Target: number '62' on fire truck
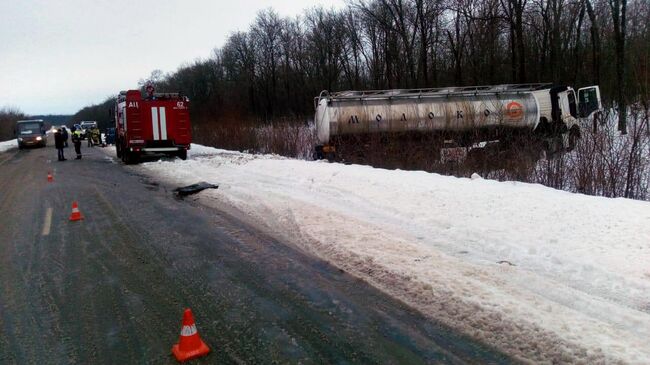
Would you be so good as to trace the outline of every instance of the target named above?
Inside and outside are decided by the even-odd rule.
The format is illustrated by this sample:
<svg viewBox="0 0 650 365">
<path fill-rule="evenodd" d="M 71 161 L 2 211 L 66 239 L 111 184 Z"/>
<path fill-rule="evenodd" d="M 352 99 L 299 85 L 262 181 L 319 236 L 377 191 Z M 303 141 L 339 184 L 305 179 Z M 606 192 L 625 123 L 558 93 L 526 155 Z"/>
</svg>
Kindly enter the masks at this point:
<svg viewBox="0 0 650 365">
<path fill-rule="evenodd" d="M 191 142 L 191 127 L 189 113 L 189 99 L 177 93 L 149 93 L 144 96 L 139 90 L 121 91 L 117 98 L 115 108 L 116 136 L 116 143 L 117 156 L 127 164 L 136 163 L 143 154 L 164 154 L 186 159 Z"/>
</svg>

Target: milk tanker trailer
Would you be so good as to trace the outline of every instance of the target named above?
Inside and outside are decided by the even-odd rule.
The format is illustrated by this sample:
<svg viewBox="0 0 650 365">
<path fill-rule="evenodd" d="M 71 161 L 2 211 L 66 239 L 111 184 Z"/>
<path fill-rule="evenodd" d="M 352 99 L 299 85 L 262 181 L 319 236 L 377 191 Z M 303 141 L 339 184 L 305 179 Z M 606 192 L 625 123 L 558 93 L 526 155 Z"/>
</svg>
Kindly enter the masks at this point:
<svg viewBox="0 0 650 365">
<path fill-rule="evenodd" d="M 455 87 L 425 89 L 409 89 L 329 92 L 323 91 L 315 100 L 315 121 L 319 143 L 313 156 L 318 159 L 326 158 L 333 159 L 336 152 L 336 144 L 346 137 L 382 133 L 438 133 L 462 146 L 488 140 L 504 139 L 517 134 L 529 134 L 548 142 L 560 140 L 563 148 L 572 149 L 580 135 L 580 119 L 590 117 L 602 108 L 599 87 L 592 86 L 579 89 L 577 95 L 574 89 L 568 86 L 555 86 L 551 84 L 509 84 L 490 86 Z"/>
</svg>

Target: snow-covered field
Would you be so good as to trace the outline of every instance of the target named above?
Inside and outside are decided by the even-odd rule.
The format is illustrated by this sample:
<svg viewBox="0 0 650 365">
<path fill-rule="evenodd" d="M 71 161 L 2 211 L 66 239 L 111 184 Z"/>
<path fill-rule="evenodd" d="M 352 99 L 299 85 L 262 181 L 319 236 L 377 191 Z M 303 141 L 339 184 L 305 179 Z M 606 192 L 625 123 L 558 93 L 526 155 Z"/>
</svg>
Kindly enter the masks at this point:
<svg viewBox="0 0 650 365">
<path fill-rule="evenodd" d="M 450 177 L 415 171 L 391 171 L 364 166 L 294 160 L 268 155 L 251 155 L 193 145 L 188 160 L 150 162 L 135 167 L 170 183 L 181 185 L 204 181 L 220 184 L 219 190 L 205 191 L 199 195 L 205 204 L 233 206 L 301 248 L 323 258 L 417 308 L 427 315 L 522 360 L 533 362 L 650 364 L 650 203 L 623 199 L 611 199 L 574 194 L 530 184 Z"/>
<path fill-rule="evenodd" d="M 10 149 L 16 148 L 18 147 L 16 138 L 12 140 L 4 141 L 0 142 L 0 153 L 4 152 Z"/>
</svg>

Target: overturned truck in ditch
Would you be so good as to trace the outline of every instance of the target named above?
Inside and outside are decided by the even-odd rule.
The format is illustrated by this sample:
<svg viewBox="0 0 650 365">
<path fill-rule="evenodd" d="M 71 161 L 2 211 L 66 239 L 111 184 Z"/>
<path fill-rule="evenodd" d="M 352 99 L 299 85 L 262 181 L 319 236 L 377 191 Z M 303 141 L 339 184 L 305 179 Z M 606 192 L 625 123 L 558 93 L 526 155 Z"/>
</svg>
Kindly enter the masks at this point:
<svg viewBox="0 0 650 365">
<path fill-rule="evenodd" d="M 329 92 L 324 90 L 315 100 L 315 122 L 319 144 L 315 147 L 314 158 L 332 160 L 336 157 L 337 145 L 351 136 L 434 133 L 458 146 L 467 146 L 478 142 L 505 139 L 518 135 L 528 135 L 545 142 L 548 147 L 557 146 L 559 141 L 563 149 L 572 149 L 580 135 L 581 119 L 590 117 L 602 108 L 599 86 L 582 87 L 576 91 L 571 87 L 541 84 L 519 84 L 421 89 L 407 89 Z"/>
</svg>

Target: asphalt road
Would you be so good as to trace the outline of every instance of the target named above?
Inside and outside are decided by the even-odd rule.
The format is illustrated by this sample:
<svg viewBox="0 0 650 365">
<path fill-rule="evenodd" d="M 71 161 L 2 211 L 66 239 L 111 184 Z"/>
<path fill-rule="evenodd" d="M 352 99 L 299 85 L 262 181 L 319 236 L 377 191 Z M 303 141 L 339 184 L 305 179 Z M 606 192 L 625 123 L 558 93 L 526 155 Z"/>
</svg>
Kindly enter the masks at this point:
<svg viewBox="0 0 650 365">
<path fill-rule="evenodd" d="M 176 363 L 169 351 L 178 338 L 183 308 L 192 307 L 200 334 L 213 352 L 195 363 L 310 363 L 329 364 L 510 363 L 508 358 L 428 320 L 415 311 L 352 276 L 271 237 L 229 214 L 175 198 L 168 188 L 138 175 L 137 169 L 123 166 L 95 149 L 83 147 L 84 159 L 73 161 L 73 148 L 65 149 L 68 161 L 58 162 L 52 142 L 48 148 L 0 153 L 0 364 L 87 364 Z M 78 222 L 68 221 L 73 201 L 77 201 L 85 220 Z M 47 171 L 54 172 L 54 182 L 47 183 Z"/>
</svg>

